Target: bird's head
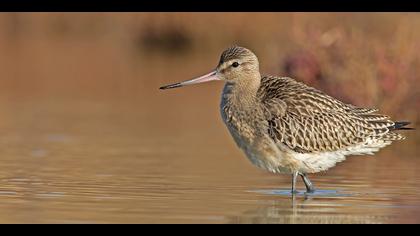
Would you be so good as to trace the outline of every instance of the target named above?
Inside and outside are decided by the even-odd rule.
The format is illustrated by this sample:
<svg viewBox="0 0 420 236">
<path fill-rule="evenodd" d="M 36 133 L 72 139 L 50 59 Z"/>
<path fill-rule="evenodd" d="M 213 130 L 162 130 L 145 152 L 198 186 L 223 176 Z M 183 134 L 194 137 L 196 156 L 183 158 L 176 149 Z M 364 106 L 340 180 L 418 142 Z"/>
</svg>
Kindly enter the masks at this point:
<svg viewBox="0 0 420 236">
<path fill-rule="evenodd" d="M 160 89 L 166 89 L 180 87 L 182 86 L 200 83 L 216 80 L 220 80 L 232 83 L 249 78 L 251 78 L 256 75 L 259 76 L 259 64 L 258 59 L 254 53 L 248 49 L 242 47 L 236 46 L 232 46 L 224 51 L 221 56 L 218 64 L 215 70 L 207 74 L 200 77 L 194 79 L 181 82 L 160 87 Z"/>
</svg>

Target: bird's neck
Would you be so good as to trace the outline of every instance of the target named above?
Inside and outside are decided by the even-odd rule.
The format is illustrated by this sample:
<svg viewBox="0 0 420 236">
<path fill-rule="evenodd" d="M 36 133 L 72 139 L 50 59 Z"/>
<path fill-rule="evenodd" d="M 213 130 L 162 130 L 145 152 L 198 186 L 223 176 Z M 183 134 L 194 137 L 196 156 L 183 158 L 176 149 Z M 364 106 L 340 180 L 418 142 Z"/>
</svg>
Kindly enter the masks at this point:
<svg viewBox="0 0 420 236">
<path fill-rule="evenodd" d="M 239 80 L 232 82 L 227 82 L 225 89 L 225 95 L 227 96 L 228 102 L 243 109 L 252 109 L 257 101 L 257 92 L 260 86 L 261 81 L 261 77 L 259 74 L 255 76 L 256 77 Z"/>
</svg>

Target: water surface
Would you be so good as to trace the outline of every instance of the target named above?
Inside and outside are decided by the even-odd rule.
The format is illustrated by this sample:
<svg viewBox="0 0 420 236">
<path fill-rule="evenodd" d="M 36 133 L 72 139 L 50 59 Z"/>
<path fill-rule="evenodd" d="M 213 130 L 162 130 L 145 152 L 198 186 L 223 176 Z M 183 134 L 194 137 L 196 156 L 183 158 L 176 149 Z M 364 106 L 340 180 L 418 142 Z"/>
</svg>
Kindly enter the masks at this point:
<svg viewBox="0 0 420 236">
<path fill-rule="evenodd" d="M 285 59 L 298 52 L 314 53 L 327 86 L 339 95 L 348 96 L 359 105 L 376 107 L 400 120 L 419 118 L 418 107 L 418 51 L 420 17 L 416 14 L 266 13 L 213 13 L 5 13 L 0 15 L 0 153 L 0 223 L 420 223 L 420 159 L 419 154 L 420 135 L 409 131 L 407 140 L 395 143 L 373 156 L 352 157 L 325 173 L 309 176 L 318 190 L 315 194 L 290 196 L 290 176 L 267 173 L 252 166 L 235 144 L 221 121 L 219 107 L 222 84 L 217 82 L 165 91 L 157 89 L 162 85 L 185 80 L 210 72 L 217 65 L 221 51 L 231 44 L 243 45 L 255 51 L 260 59 L 262 73 L 285 76 Z M 312 66 L 306 71 L 307 61 L 303 56 L 303 74 L 319 73 Z M 305 187 L 299 178 L 298 187 L 302 192 Z"/>
<path fill-rule="evenodd" d="M 35 102 L 3 102 L 0 106 L 5 111 L 0 131 L 0 222 L 5 223 L 25 222 L 30 223 L 402 223 L 420 223 L 419 158 L 417 152 L 415 132 L 410 134 L 408 140 L 393 145 L 374 156 L 352 157 L 328 172 L 310 176 L 318 191 L 313 194 L 303 194 L 304 186 L 300 179 L 298 183 L 300 193 L 293 199 L 289 193 L 290 177 L 285 175 L 273 175 L 253 167 L 235 145 L 214 109 L 200 110 L 204 106 L 217 106 L 217 100 L 199 98 L 189 102 L 189 106 L 198 108 L 181 110 L 186 106 L 179 100 L 191 95 L 188 89 L 171 103 L 174 94 L 163 95 L 156 91 L 159 104 L 167 103 L 171 108 L 166 110 L 159 106 L 147 106 L 148 101 L 130 102 L 116 100 L 104 102 L 88 102 L 39 100 Z"/>
</svg>

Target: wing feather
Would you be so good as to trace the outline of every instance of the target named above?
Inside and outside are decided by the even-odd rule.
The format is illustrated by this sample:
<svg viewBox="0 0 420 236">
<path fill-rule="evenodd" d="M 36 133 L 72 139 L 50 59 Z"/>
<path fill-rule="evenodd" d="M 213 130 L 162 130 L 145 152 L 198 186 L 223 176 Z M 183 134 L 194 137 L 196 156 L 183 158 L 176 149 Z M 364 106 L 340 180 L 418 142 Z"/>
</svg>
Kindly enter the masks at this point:
<svg viewBox="0 0 420 236">
<path fill-rule="evenodd" d="M 369 108 L 362 108 L 349 104 L 344 103 L 316 89 L 286 77 L 281 78 L 277 77 L 267 76 L 263 77 L 259 94 L 267 110 L 268 132 L 271 138 L 277 142 L 281 142 L 297 152 L 304 153 L 341 150 L 347 147 L 353 146 L 364 142 L 370 140 L 380 139 L 389 141 L 403 139 L 402 135 L 390 132 L 395 123 L 388 116 L 376 113 L 379 109 Z"/>
</svg>

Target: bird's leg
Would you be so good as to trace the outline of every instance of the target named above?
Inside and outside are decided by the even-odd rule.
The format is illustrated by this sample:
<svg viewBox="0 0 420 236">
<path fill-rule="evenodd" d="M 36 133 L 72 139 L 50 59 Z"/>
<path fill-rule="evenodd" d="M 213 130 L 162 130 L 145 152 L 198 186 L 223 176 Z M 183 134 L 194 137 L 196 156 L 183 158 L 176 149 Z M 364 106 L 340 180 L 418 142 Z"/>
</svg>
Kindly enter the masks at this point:
<svg viewBox="0 0 420 236">
<path fill-rule="evenodd" d="M 292 178 L 292 194 L 296 194 L 297 193 L 296 186 L 297 177 L 299 173 L 300 172 L 295 171 L 294 173 L 293 171 Z"/>
<path fill-rule="evenodd" d="M 315 189 L 313 185 L 309 179 L 306 174 L 300 173 L 299 174 L 302 178 L 304 182 L 308 193 L 311 193 L 315 191 Z"/>
</svg>

